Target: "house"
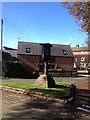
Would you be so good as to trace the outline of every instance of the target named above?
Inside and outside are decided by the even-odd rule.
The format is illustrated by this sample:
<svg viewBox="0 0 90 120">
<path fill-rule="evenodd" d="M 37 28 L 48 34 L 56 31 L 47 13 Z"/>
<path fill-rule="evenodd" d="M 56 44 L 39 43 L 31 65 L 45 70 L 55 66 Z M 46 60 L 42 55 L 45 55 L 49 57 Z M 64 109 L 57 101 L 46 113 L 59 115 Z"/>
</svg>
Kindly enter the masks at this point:
<svg viewBox="0 0 90 120">
<path fill-rule="evenodd" d="M 88 69 L 89 65 L 90 67 L 90 47 L 79 47 L 79 45 L 75 45 L 77 46 L 72 48 L 72 49 L 75 61 L 75 67 L 79 69 L 86 69 L 84 70 Z"/>
<path fill-rule="evenodd" d="M 2 60 L 5 61 L 16 61 L 17 59 L 17 49 L 15 49 L 3 46 L 2 51 Z"/>
<path fill-rule="evenodd" d="M 22 61 L 31 71 L 43 71 L 44 66 L 43 63 L 42 54 L 43 48 L 41 44 L 39 43 L 27 42 L 23 42 L 19 41 L 18 43 L 18 47 L 17 56 L 18 60 Z M 48 70 L 58 70 L 69 71 L 73 71 L 74 59 L 74 57 L 71 49 L 69 45 L 68 45 L 52 44 L 51 51 L 51 56 L 48 62 Z"/>
</svg>

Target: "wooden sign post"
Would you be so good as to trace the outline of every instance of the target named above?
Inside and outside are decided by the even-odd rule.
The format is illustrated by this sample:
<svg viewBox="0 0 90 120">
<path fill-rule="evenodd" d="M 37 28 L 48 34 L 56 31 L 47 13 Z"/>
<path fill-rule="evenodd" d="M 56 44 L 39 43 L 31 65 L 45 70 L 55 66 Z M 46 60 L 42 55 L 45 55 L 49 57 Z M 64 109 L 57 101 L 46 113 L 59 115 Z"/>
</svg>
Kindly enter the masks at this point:
<svg viewBox="0 0 90 120">
<path fill-rule="evenodd" d="M 49 75 L 48 74 L 48 62 L 50 59 L 51 53 L 51 49 L 52 45 L 48 43 L 44 44 L 40 44 L 42 45 L 42 59 L 44 63 L 44 74 L 39 76 L 39 78 L 37 78 L 36 82 L 36 86 L 40 88 L 40 87 L 45 88 L 51 88 L 55 87 L 55 82 L 51 76 Z"/>
<path fill-rule="evenodd" d="M 40 44 L 42 45 L 42 58 L 44 62 L 44 74 L 47 75 L 48 75 L 48 62 L 50 58 L 51 54 L 51 49 L 52 45 L 48 43 L 44 44 Z"/>
</svg>

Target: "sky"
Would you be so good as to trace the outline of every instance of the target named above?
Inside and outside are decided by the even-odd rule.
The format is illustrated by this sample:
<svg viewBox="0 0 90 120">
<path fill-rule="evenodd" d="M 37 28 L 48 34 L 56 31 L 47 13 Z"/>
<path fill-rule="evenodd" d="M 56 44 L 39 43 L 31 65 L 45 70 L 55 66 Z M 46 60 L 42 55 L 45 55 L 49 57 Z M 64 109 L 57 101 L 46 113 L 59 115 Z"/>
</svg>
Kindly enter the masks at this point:
<svg viewBox="0 0 90 120">
<path fill-rule="evenodd" d="M 2 16 L 4 24 L 3 25 L 3 46 L 14 48 L 18 48 L 18 41 L 29 42 L 45 43 L 58 44 L 63 44 L 67 45 L 71 44 L 71 47 L 75 47 L 77 43 L 78 44 L 81 46 L 83 45 L 86 38 L 87 38 L 87 34 L 81 31 L 80 28 L 73 17 L 68 13 L 67 9 L 63 7 L 61 2 L 14 2 L 3 2 L 2 5 Z"/>
</svg>

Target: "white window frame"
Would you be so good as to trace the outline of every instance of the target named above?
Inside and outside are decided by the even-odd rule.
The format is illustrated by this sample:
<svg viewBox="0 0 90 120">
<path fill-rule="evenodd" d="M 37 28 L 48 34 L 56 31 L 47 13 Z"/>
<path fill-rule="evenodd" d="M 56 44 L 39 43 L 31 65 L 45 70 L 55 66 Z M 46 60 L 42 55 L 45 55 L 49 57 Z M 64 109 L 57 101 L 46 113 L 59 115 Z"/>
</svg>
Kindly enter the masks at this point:
<svg viewBox="0 0 90 120">
<path fill-rule="evenodd" d="M 31 53 L 31 49 L 30 48 L 26 48 L 26 53 Z"/>
<path fill-rule="evenodd" d="M 78 61 L 78 58 L 75 58 L 75 61 Z"/>
<path fill-rule="evenodd" d="M 62 50 L 63 54 L 64 55 L 68 55 L 66 50 Z"/>
<path fill-rule="evenodd" d="M 81 61 L 85 61 L 85 57 L 81 57 Z"/>
</svg>

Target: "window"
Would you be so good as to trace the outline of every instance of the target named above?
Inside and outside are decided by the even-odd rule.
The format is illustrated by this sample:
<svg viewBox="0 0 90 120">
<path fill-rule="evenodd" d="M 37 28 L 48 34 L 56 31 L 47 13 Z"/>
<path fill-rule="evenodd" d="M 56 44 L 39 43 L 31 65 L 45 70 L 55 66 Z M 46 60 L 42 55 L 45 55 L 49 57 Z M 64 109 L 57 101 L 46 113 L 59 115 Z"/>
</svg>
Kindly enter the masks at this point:
<svg viewBox="0 0 90 120">
<path fill-rule="evenodd" d="M 66 50 L 62 50 L 63 54 L 64 55 L 68 55 Z"/>
<path fill-rule="evenodd" d="M 84 64 L 85 63 L 80 63 L 80 67 L 81 65 L 83 68 Z"/>
<path fill-rule="evenodd" d="M 26 48 L 26 53 L 30 53 L 30 48 Z"/>
<path fill-rule="evenodd" d="M 85 57 L 81 57 L 81 61 L 85 61 Z"/>
<path fill-rule="evenodd" d="M 78 61 L 77 57 L 76 59 L 75 57 L 75 61 Z"/>
<path fill-rule="evenodd" d="M 83 70 L 85 69 L 86 64 L 81 62 L 80 65 L 80 69 Z"/>
</svg>

